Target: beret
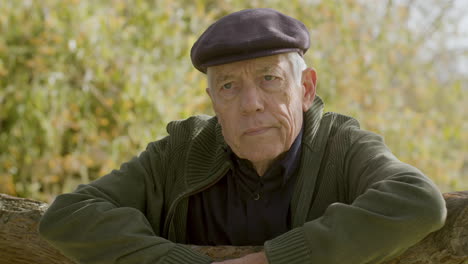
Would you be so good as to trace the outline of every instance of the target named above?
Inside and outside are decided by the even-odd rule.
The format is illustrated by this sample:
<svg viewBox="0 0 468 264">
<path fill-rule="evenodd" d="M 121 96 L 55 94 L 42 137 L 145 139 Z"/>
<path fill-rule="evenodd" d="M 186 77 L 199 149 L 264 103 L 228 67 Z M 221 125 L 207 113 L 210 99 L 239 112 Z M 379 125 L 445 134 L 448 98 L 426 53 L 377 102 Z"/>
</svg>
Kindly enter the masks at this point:
<svg viewBox="0 0 468 264">
<path fill-rule="evenodd" d="M 298 52 L 301 56 L 308 50 L 310 43 L 309 32 L 303 23 L 298 20 L 272 9 L 266 8 L 258 8 L 254 9 L 247 9 L 232 13 L 223 17 L 210 26 L 199 38 L 194 44 L 191 50 L 191 60 L 195 68 L 204 73 L 207 71 L 207 67 L 249 59 L 289 52 Z"/>
</svg>

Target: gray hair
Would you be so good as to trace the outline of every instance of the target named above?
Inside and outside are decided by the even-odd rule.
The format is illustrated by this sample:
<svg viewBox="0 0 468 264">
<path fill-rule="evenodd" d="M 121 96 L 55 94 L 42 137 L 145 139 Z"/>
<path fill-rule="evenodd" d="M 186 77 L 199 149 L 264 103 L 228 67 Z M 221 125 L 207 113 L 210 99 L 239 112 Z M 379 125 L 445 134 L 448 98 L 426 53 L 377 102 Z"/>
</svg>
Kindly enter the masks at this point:
<svg viewBox="0 0 468 264">
<path fill-rule="evenodd" d="M 307 67 L 307 66 L 302 56 L 301 56 L 296 52 L 291 52 L 285 54 L 293 70 L 295 80 L 298 85 L 300 85 L 302 78 L 302 73 Z"/>
</svg>

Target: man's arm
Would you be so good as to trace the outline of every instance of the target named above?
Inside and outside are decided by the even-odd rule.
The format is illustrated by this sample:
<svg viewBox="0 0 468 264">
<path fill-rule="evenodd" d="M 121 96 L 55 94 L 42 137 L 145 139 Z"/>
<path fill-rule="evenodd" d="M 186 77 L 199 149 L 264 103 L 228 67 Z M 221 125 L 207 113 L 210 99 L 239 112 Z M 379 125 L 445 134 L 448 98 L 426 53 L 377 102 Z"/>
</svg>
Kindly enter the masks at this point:
<svg viewBox="0 0 468 264">
<path fill-rule="evenodd" d="M 123 164 L 121 168 L 87 185 L 81 185 L 72 193 L 60 195 L 50 207 L 41 220 L 39 228 L 40 235 L 70 258 L 80 263 L 97 263 L 101 264 L 110 263 L 211 263 L 210 259 L 182 245 L 173 243 L 156 235 L 154 231 L 159 232 L 163 219 L 154 219 L 163 216 L 163 208 L 164 194 L 158 175 L 164 154 L 165 142 L 161 141 L 150 145 L 140 156 L 127 163 Z M 146 215 L 148 210 L 151 210 L 152 219 L 151 224 Z"/>
<path fill-rule="evenodd" d="M 329 264 L 340 263 L 355 264 L 378 263 L 400 254 L 407 248 L 421 240 L 429 233 L 441 228 L 445 222 L 446 212 L 445 203 L 441 194 L 433 183 L 418 170 L 396 159 L 384 144 L 381 136 L 354 128 L 341 132 L 347 139 L 346 155 L 342 165 L 343 175 L 348 181 L 348 193 L 351 204 L 335 203 L 329 206 L 322 217 L 318 218 L 265 243 L 265 251 L 270 264 L 289 263 L 325 263 Z"/>
</svg>

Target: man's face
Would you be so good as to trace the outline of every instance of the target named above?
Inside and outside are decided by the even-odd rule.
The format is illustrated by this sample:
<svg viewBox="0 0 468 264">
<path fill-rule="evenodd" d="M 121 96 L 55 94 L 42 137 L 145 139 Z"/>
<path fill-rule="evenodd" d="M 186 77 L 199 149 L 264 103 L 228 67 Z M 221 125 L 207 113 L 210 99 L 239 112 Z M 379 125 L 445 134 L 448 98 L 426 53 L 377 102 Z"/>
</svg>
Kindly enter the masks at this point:
<svg viewBox="0 0 468 264">
<path fill-rule="evenodd" d="M 214 110 L 222 127 L 223 137 L 238 157 L 250 160 L 259 172 L 258 166 L 269 166 L 274 159 L 288 150 L 301 129 L 303 121 L 303 113 L 311 106 L 315 93 L 316 72 L 309 68 L 305 70 L 300 74 L 294 74 L 294 69 L 286 54 L 282 54 L 208 67 L 208 77 L 209 87 L 207 91 L 211 98 Z"/>
</svg>

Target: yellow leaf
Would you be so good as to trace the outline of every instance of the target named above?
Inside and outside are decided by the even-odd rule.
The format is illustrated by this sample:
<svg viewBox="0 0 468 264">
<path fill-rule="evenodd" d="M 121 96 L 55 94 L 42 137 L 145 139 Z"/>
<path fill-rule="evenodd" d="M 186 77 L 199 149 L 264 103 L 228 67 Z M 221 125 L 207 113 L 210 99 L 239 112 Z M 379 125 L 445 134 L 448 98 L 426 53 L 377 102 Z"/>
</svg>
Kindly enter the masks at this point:
<svg viewBox="0 0 468 264">
<path fill-rule="evenodd" d="M 110 122 L 109 121 L 107 118 L 100 118 L 98 121 L 101 126 L 108 126 Z"/>
</svg>

